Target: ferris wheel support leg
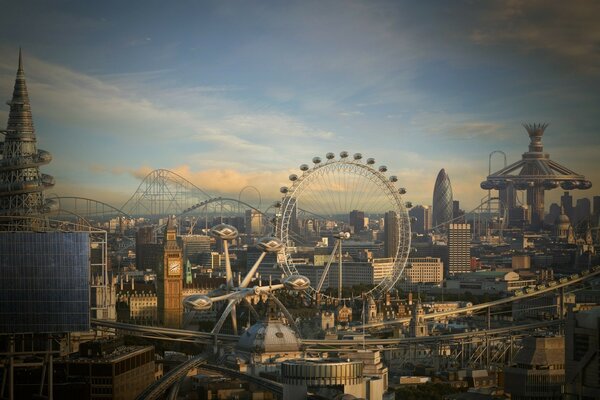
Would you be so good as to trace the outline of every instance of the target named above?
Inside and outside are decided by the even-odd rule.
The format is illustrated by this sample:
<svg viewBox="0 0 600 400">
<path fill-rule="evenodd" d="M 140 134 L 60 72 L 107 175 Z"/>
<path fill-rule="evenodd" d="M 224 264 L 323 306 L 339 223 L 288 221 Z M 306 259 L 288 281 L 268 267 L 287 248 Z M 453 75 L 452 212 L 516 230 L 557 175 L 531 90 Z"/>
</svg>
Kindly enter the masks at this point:
<svg viewBox="0 0 600 400">
<path fill-rule="evenodd" d="M 246 288 L 250 282 L 252 278 L 256 272 L 260 264 L 263 260 L 266 254 L 266 252 L 262 252 L 257 260 L 250 270 L 244 278 L 240 285 L 241 288 Z"/>
<path fill-rule="evenodd" d="M 240 300 L 237 299 L 230 299 L 228 304 L 211 332 L 211 334 L 217 335 L 219 333 L 222 326 L 226 319 L 229 315 L 235 308 L 235 304 Z"/>
<path fill-rule="evenodd" d="M 269 298 L 276 303 L 283 313 L 288 320 L 289 323 L 298 334 L 300 338 L 301 337 L 301 333 L 296 323 L 291 314 L 279 299 L 271 292 L 269 292 L 268 295 Z"/>
<path fill-rule="evenodd" d="M 227 240 L 223 240 L 223 244 L 225 257 L 226 277 L 226 282 L 227 288 L 232 288 L 233 286 L 233 278 L 231 266 L 230 261 L 228 246 L 228 242 Z"/>
<path fill-rule="evenodd" d="M 323 271 L 322 275 L 316 288 L 316 292 L 320 292 L 322 288 L 325 278 L 327 275 L 329 270 L 332 263 L 335 258 L 335 255 L 339 245 L 340 241 L 336 241 L 333 250 L 324 270 Z"/>
</svg>

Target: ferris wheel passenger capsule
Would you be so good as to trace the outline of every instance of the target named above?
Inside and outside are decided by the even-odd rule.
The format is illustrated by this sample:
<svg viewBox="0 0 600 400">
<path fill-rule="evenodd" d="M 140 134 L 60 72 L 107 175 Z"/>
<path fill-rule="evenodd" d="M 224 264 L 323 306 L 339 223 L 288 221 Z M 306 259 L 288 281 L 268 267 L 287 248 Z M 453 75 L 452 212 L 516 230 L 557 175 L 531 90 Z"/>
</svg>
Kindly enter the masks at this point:
<svg viewBox="0 0 600 400">
<path fill-rule="evenodd" d="M 312 160 L 312 161 L 314 164 L 318 164 L 321 163 L 321 158 L 319 157 L 314 157 Z"/>
<path fill-rule="evenodd" d="M 355 153 L 353 156 L 354 160 L 358 160 L 362 159 L 362 154 L 360 153 Z"/>
<path fill-rule="evenodd" d="M 284 186 L 280 188 L 280 191 L 282 194 L 286 194 L 288 192 L 289 188 Z"/>
<path fill-rule="evenodd" d="M 335 158 L 335 154 L 331 152 L 329 152 L 326 154 L 326 158 L 329 160 L 333 159 Z"/>
<path fill-rule="evenodd" d="M 382 172 L 383 173 L 387 171 L 387 166 L 383 165 L 379 167 L 379 172 Z"/>
<path fill-rule="evenodd" d="M 296 181 L 298 178 L 299 177 L 295 174 L 291 174 L 290 176 L 289 174 L 289 180 L 292 181 Z"/>
<path fill-rule="evenodd" d="M 375 163 L 375 159 L 373 158 L 368 158 L 367 160 L 367 164 L 370 165 L 376 164 Z"/>
<path fill-rule="evenodd" d="M 277 201 L 273 203 L 273 207 L 278 208 L 280 208 L 282 205 L 283 204 L 279 201 Z"/>
<path fill-rule="evenodd" d="M 308 170 L 309 168 L 310 167 L 306 164 L 301 164 L 303 165 L 300 165 L 299 169 L 304 172 Z"/>
<path fill-rule="evenodd" d="M 393 175 L 394 176 L 390 176 L 389 181 L 394 183 L 398 181 L 398 180 L 397 176 Z"/>
<path fill-rule="evenodd" d="M 399 191 L 400 194 L 403 195 L 407 193 L 406 188 L 400 188 Z"/>
<path fill-rule="evenodd" d="M 413 204 L 412 206 L 412 202 L 408 201 L 410 202 L 406 202 L 405 205 L 406 208 L 412 208 Z"/>
<path fill-rule="evenodd" d="M 349 155 L 350 154 L 346 151 L 342 151 L 340 154 L 340 157 L 343 158 L 343 159 L 348 157 Z"/>
</svg>

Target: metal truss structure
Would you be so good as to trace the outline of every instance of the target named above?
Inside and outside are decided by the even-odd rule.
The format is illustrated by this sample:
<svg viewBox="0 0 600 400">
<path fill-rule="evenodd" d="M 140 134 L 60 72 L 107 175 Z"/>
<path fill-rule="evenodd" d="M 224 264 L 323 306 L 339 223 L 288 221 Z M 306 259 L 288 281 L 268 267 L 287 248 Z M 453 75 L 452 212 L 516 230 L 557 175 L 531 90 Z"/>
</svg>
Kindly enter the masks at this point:
<svg viewBox="0 0 600 400">
<path fill-rule="evenodd" d="M 143 180 L 131 198 L 120 208 L 129 215 L 138 216 L 158 216 L 177 215 L 193 205 L 213 197 L 177 173 L 164 169 L 158 169 L 149 173 Z"/>
</svg>

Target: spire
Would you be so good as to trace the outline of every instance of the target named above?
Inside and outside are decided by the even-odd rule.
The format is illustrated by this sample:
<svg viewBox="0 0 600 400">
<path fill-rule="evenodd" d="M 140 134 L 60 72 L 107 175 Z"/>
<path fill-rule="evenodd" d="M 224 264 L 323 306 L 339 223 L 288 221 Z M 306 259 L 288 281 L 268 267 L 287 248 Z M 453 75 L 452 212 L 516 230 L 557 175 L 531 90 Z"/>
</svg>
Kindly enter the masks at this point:
<svg viewBox="0 0 600 400">
<path fill-rule="evenodd" d="M 30 103 L 26 83 L 22 59 L 22 52 L 19 48 L 19 59 L 12 99 L 9 103 L 10 107 L 9 117 L 7 127 L 7 137 L 22 137 L 31 139 L 35 138 L 35 132 L 32 119 Z"/>
<path fill-rule="evenodd" d="M 19 54 L 18 67 L 18 71 L 23 72 L 22 59 L 22 50 L 20 46 L 19 48 Z"/>
<path fill-rule="evenodd" d="M 175 220 L 174 216 L 169 216 L 168 219 L 167 225 L 166 229 L 169 230 L 175 230 Z"/>
</svg>

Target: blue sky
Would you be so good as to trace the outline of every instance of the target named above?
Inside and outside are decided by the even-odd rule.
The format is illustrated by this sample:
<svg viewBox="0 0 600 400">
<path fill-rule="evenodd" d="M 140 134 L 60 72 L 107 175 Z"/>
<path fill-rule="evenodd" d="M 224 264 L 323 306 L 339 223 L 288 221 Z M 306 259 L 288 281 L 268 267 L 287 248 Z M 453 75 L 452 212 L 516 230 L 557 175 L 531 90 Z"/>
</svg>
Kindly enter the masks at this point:
<svg viewBox="0 0 600 400">
<path fill-rule="evenodd" d="M 387 166 L 409 190 L 407 198 L 418 204 L 431 204 L 433 184 L 439 168 L 447 169 L 456 196 L 467 209 L 475 206 L 486 193 L 478 187 L 488 172 L 488 154 L 494 150 L 506 151 L 509 163 L 518 160 L 529 142 L 521 122 L 550 122 L 543 143 L 553 159 L 590 178 L 595 186 L 589 191 L 572 193 L 577 197 L 600 194 L 600 50 L 599 2 L 526 1 L 458 1 L 454 2 L 342 1 L 254 2 L 236 1 L 158 2 L 2 1 L 0 5 L 0 92 L 7 101 L 12 93 L 19 45 L 23 47 L 25 68 L 40 147 L 53 153 L 54 161 L 44 169 L 57 179 L 56 194 L 97 198 L 119 206 L 127 200 L 147 172 L 158 167 L 177 171 L 210 193 L 236 194 L 246 185 L 258 186 L 264 198 L 275 198 L 290 173 L 316 155 L 339 151 L 360 152 Z M 0 109 L 0 121 L 6 121 L 8 106 Z M 547 196 L 549 203 L 560 195 L 556 190 Z M 497 157 L 493 169 L 502 166 Z"/>
</svg>

